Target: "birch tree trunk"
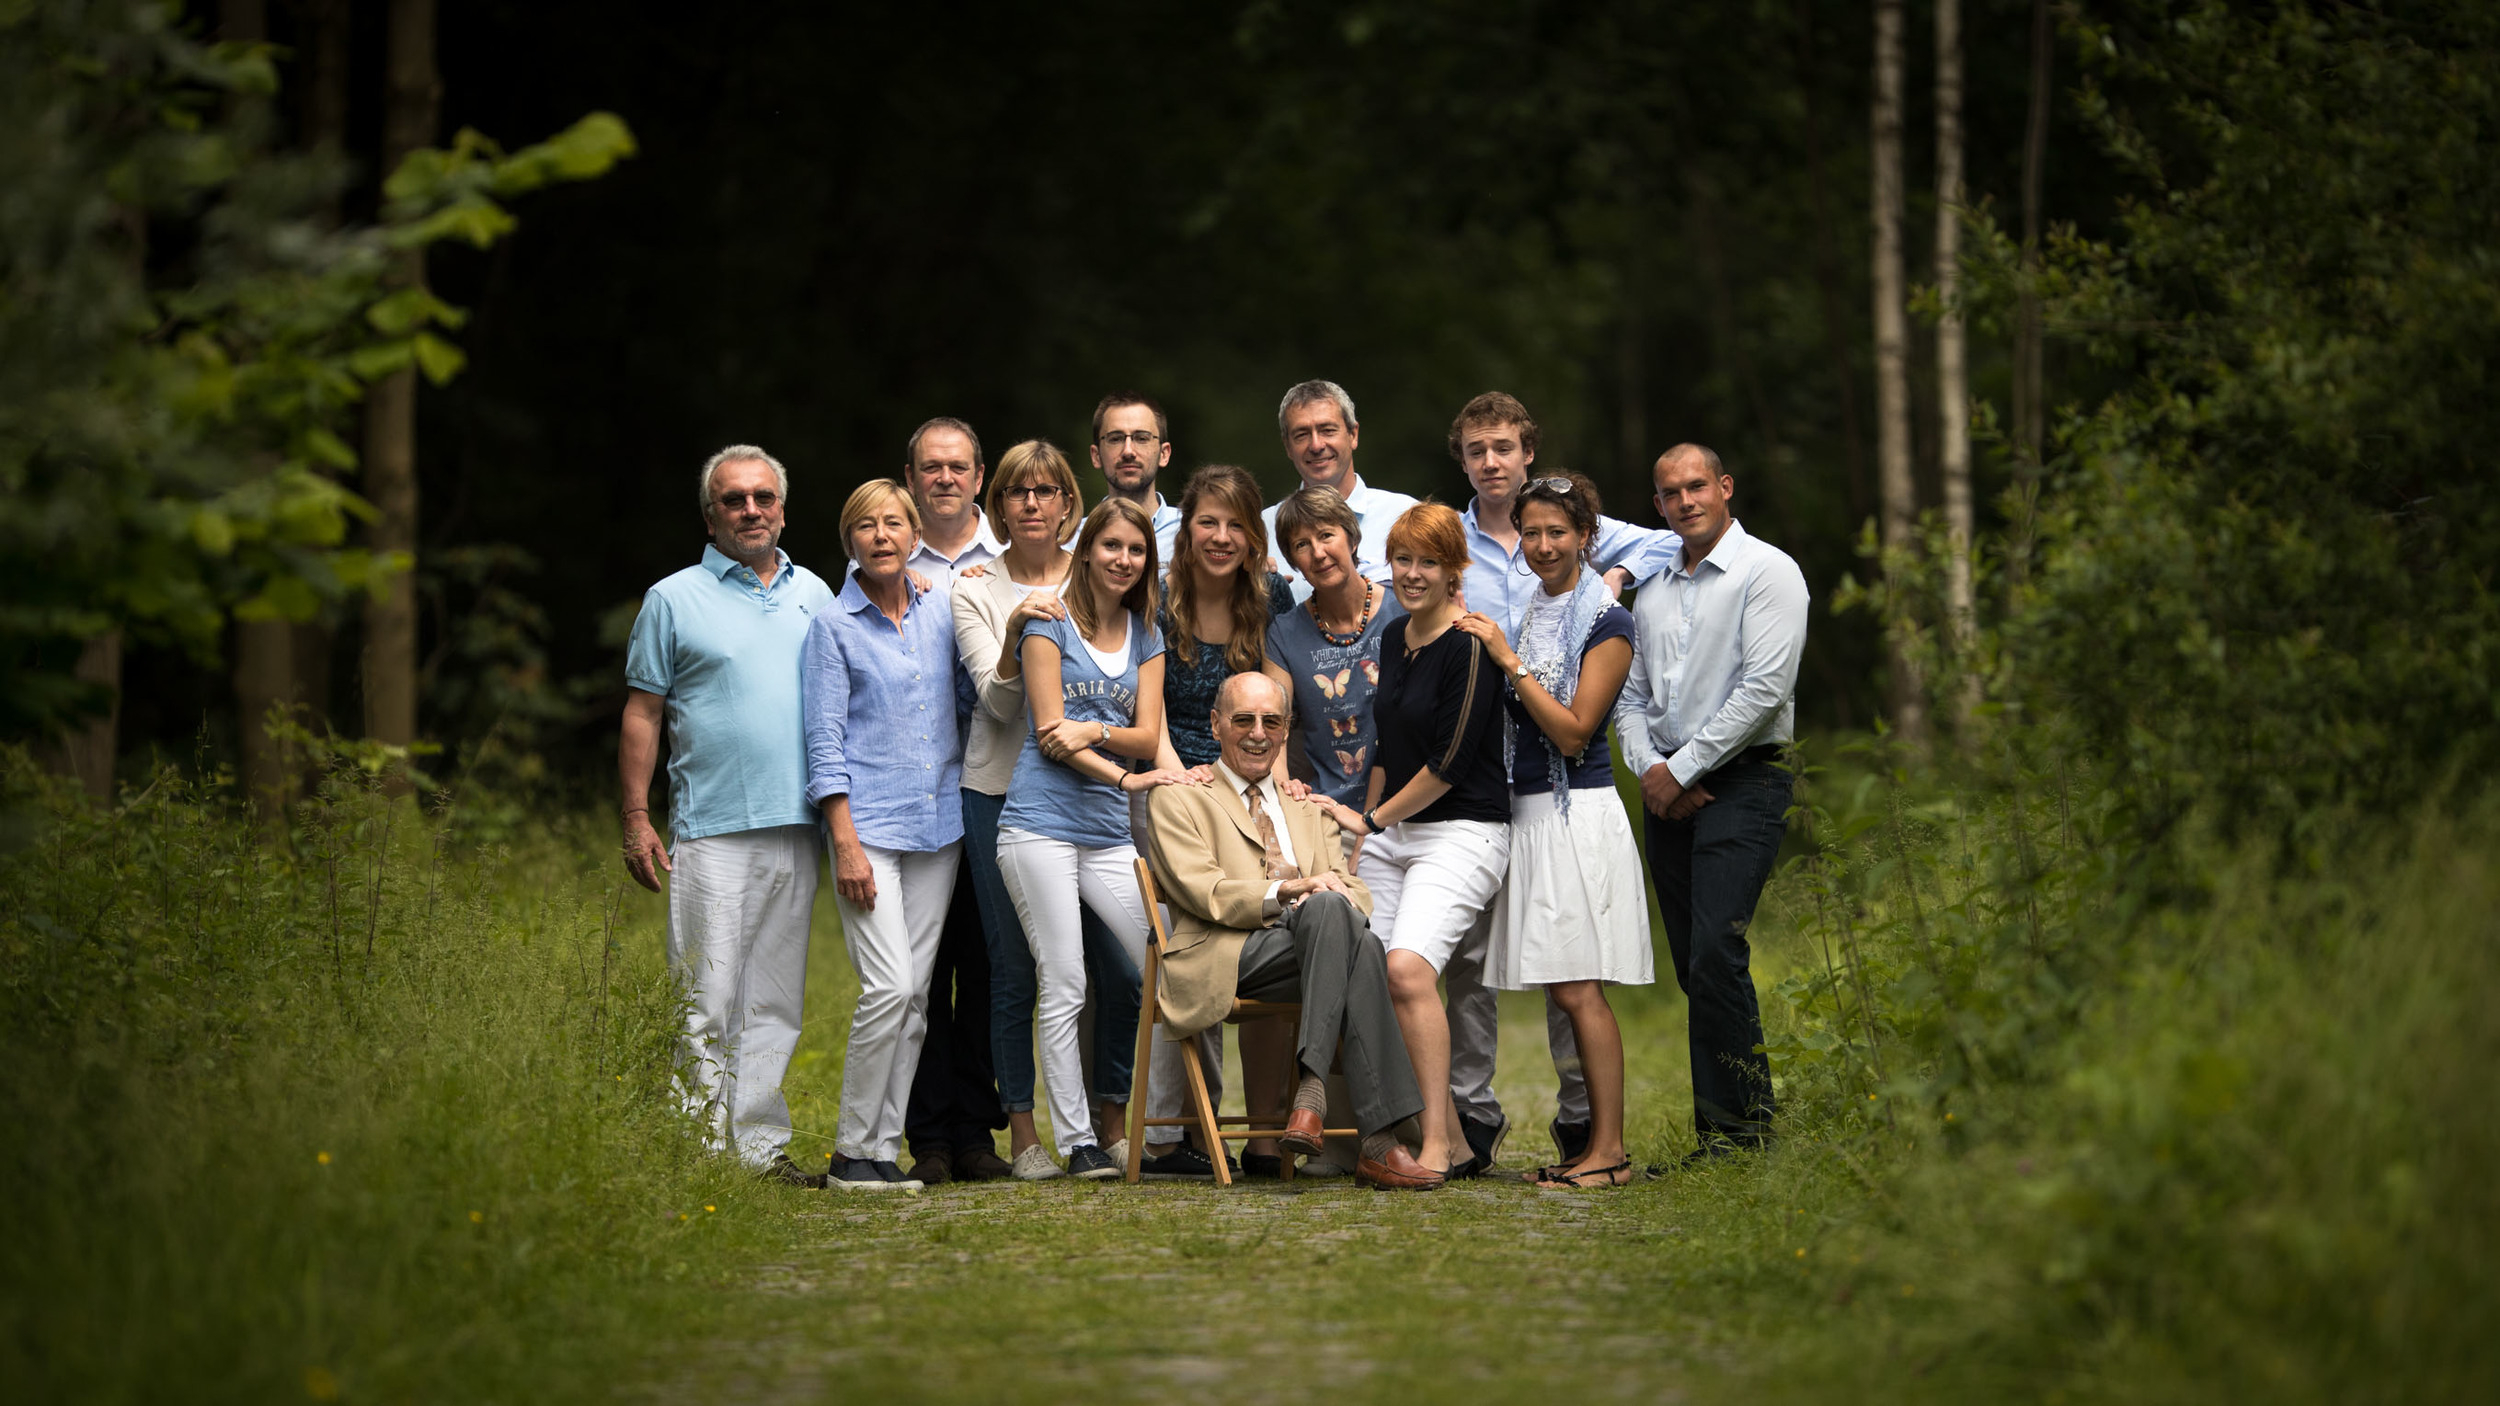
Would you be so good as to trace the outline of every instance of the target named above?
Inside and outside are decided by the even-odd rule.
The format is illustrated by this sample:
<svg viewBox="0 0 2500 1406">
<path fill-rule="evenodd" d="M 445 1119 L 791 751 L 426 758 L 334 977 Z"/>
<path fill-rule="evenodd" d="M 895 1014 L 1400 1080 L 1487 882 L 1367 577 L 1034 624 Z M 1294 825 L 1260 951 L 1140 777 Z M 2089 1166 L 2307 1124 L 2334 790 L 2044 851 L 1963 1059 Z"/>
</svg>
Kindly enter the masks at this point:
<svg viewBox="0 0 2500 1406">
<path fill-rule="evenodd" d="M 1949 556 L 1946 564 L 1947 610 L 1956 679 L 1952 691 L 1957 729 L 1969 725 L 1979 700 L 1978 677 L 1972 657 L 1976 636 L 1972 549 L 1975 530 L 1971 468 L 1966 324 L 1959 302 L 1959 239 L 1961 214 L 1967 202 L 1963 171 L 1963 79 L 1958 0 L 1936 0 L 1936 197 L 1935 274 L 1942 311 L 1936 330 L 1940 477 Z"/>
<path fill-rule="evenodd" d="M 1910 446 L 1907 313 L 1903 246 L 1904 204 L 1903 160 L 1904 0 L 1876 0 L 1871 147 L 1872 274 L 1882 543 L 1889 553 L 1915 551 L 1917 505 Z M 1925 750 L 1928 734 L 1925 688 L 1911 630 L 1904 621 L 1888 630 L 1889 693 L 1894 733 L 1913 751 Z"/>
<path fill-rule="evenodd" d="M 2015 331 L 2012 407 L 2019 490 L 2007 561 L 2009 582 L 2018 584 L 2026 577 L 2030 561 L 2034 511 L 2044 451 L 2045 425 L 2042 316 L 2037 292 L 2043 175 L 2052 90 L 2053 34 L 2047 0 L 2034 0 L 2029 104 L 2022 176 L 2022 280 Z"/>
<path fill-rule="evenodd" d="M 368 539 L 377 552 L 403 553 L 413 563 L 419 518 L 415 455 L 416 372 L 407 368 L 374 385 L 368 395 L 363 469 L 366 495 L 379 512 Z M 366 606 L 363 680 L 366 735 L 379 741 L 404 744 L 415 738 L 417 703 L 417 617 L 412 570 L 393 575 L 383 596 Z M 432 144 L 438 120 L 439 82 L 435 66 L 435 0 L 391 0 L 388 17 L 384 127 L 380 171 L 385 179 L 413 151 Z M 421 251 L 403 253 L 395 279 L 403 285 L 421 284 L 425 276 Z"/>
</svg>

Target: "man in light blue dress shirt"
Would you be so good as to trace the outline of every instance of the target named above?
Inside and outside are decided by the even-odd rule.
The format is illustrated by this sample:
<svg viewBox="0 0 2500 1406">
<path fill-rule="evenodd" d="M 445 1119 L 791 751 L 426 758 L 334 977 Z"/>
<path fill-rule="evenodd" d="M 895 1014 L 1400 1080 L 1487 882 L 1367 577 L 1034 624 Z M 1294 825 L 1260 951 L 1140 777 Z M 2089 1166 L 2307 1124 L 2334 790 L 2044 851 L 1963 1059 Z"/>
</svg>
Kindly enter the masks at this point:
<svg viewBox="0 0 2500 1406">
<path fill-rule="evenodd" d="M 1115 392 L 1102 398 L 1093 413 L 1090 455 L 1093 466 L 1103 475 L 1109 496 L 1125 498 L 1149 513 L 1153 525 L 1159 571 L 1170 564 L 1181 524 L 1180 508 L 1163 497 L 1156 488 L 1156 479 L 1172 458 L 1168 416 L 1156 402 L 1137 393 Z"/>
<path fill-rule="evenodd" d="M 732 445 L 711 457 L 698 478 L 704 523 L 712 538 L 700 561 L 651 587 L 631 633 L 619 756 L 625 860 L 635 880 L 656 892 L 668 876 L 668 957 L 689 995 L 680 1075 L 690 1110 L 705 1122 L 712 1142 L 767 1177 L 802 1184 L 815 1182 L 786 1156 L 792 1130 L 781 1083 L 801 1029 L 809 918 L 817 881 L 819 825 L 805 795 L 807 772 L 800 712 L 800 652 L 813 617 L 834 601 L 828 585 L 779 550 L 788 486 L 784 467 L 755 445 Z M 652 824 L 648 792 L 664 723 L 670 742 L 669 846 Z"/>
<path fill-rule="evenodd" d="M 1679 983 L 1687 996 L 1697 1149 L 1687 1161 L 1761 1143 L 1770 1136 L 1774 1104 L 1756 991 L 1750 975 L 1747 930 L 1784 836 L 1793 777 L 1779 756 L 1793 736 L 1794 692 L 1806 636 L 1809 590 L 1793 558 L 1748 533 L 1730 514 L 1735 482 L 1710 449 L 1688 443 L 1666 451 L 1652 469 L 1658 508 L 1686 544 L 1676 563 L 1635 601 L 1635 657 L 1613 714 L 1626 763 L 1641 780 L 1646 856 Z"/>
<path fill-rule="evenodd" d="M 1511 520 L 1513 505 L 1533 471 L 1539 444 L 1538 424 L 1522 402 L 1503 392 L 1488 392 L 1472 398 L 1453 419 L 1447 447 L 1476 491 L 1461 517 L 1470 559 L 1461 581 L 1467 609 L 1487 616 L 1513 638 L 1540 581 L 1520 557 L 1520 533 Z M 1452 1090 L 1473 1152 L 1487 1160 L 1508 1132 L 1507 1118 L 1492 1091 L 1498 1033 L 1496 994 L 1481 980 L 1490 922 L 1481 919 L 1444 971 L 1452 1045 Z M 1677 535 L 1600 515 L 1591 558 L 1611 593 L 1617 595 L 1666 569 L 1682 545 Z M 1546 1010 L 1549 1042 L 1559 1079 L 1557 1114 L 1550 1129 L 1560 1161 L 1575 1161 L 1585 1148 L 1590 1118 L 1588 1095 L 1569 1018 L 1549 1000 Z"/>
<path fill-rule="evenodd" d="M 1354 461 L 1360 433 L 1354 402 L 1341 386 L 1327 380 L 1310 380 L 1288 389 L 1279 407 L 1279 428 L 1286 452 L 1304 485 L 1336 489 L 1356 515 L 1361 537 L 1355 545 L 1355 569 L 1366 578 L 1386 584 L 1391 577 L 1385 550 L 1389 528 L 1418 500 L 1408 495 L 1370 486 L 1356 473 Z M 1296 602 L 1307 600 L 1312 591 L 1287 558 L 1274 532 L 1278 505 L 1271 504 L 1263 512 L 1273 566 L 1288 579 Z"/>
</svg>

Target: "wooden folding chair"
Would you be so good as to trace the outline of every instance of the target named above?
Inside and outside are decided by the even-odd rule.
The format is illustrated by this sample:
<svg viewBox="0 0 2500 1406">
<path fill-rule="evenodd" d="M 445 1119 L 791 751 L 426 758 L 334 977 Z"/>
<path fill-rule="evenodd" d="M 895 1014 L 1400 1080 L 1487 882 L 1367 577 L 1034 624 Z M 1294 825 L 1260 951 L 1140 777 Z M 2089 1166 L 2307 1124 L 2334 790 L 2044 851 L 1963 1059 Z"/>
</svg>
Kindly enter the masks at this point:
<svg viewBox="0 0 2500 1406">
<path fill-rule="evenodd" d="M 1252 1115 L 1218 1116 L 1212 1103 L 1195 1039 L 1178 1041 L 1189 1086 L 1191 1113 L 1178 1118 L 1147 1117 L 1149 1066 L 1155 1028 L 1164 1023 L 1160 1002 L 1161 961 L 1167 938 L 1157 886 L 1145 857 L 1134 862 L 1150 927 L 1141 988 L 1142 997 L 1128 1120 L 1126 1180 L 1132 1184 L 1141 1180 L 1146 1127 L 1196 1128 L 1203 1148 L 1208 1149 L 1216 1183 L 1231 1185 L 1224 1149 L 1225 1141 L 1277 1137 L 1285 1131 L 1284 1125 L 1252 1126 Z M 1282 1020 L 1286 1025 L 1285 1048 L 1294 1073 L 1300 1071 L 1296 1050 L 1301 1003 L 1235 1000 L 1224 1022 L 1237 1025 L 1260 1020 Z M 1282 1154 L 1281 1179 L 1294 1178 L 1294 1155 L 1289 1151 Z M 1327 1128 L 1324 1137 L 1358 1137 L 1359 1129 Z"/>
</svg>

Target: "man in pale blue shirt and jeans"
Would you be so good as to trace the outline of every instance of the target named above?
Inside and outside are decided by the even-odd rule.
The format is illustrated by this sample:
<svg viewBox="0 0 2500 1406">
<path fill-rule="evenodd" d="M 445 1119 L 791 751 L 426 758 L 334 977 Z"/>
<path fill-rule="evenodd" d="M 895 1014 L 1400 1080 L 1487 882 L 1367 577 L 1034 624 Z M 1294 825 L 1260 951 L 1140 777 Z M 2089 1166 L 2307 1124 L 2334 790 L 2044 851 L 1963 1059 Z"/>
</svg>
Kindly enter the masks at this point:
<svg viewBox="0 0 2500 1406">
<path fill-rule="evenodd" d="M 704 523 L 712 539 L 700 561 L 651 587 L 631 633 L 619 756 L 624 856 L 633 878 L 656 893 L 668 874 L 668 956 L 689 997 L 680 1075 L 689 1110 L 704 1122 L 711 1142 L 769 1178 L 810 1186 L 818 1181 L 789 1160 L 790 1116 L 780 1085 L 800 1033 L 809 923 L 818 874 L 818 823 L 806 797 L 807 770 L 800 710 L 800 654 L 812 620 L 835 599 L 825 583 L 781 552 L 788 476 L 761 448 L 736 444 L 710 457 L 698 478 Z M 663 721 L 670 739 L 670 829 L 674 847 L 664 847 L 651 821 L 648 793 Z"/>
<path fill-rule="evenodd" d="M 1671 569 L 1640 591 L 1634 607 L 1636 656 L 1613 713 L 1627 763 L 1642 782 L 1647 857 L 1679 984 L 1688 998 L 1690 1053 L 1699 1148 L 1687 1162 L 1762 1143 L 1770 1135 L 1774 1104 L 1756 991 L 1750 975 L 1747 931 L 1784 836 L 1792 779 L 1779 754 L 1793 736 L 1793 696 L 1806 634 L 1809 591 L 1793 558 L 1747 533 L 1729 512 L 1736 485 L 1711 449 L 1688 443 L 1666 451 L 1653 467 L 1656 504 L 1684 545 Z"/>
</svg>

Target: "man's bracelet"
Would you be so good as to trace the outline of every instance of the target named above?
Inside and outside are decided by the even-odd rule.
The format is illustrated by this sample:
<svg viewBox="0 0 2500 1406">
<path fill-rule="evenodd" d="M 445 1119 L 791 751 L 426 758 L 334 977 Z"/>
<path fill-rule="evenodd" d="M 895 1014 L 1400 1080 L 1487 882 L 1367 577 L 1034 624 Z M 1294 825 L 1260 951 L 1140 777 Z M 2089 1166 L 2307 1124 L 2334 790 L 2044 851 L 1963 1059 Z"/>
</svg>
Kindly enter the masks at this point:
<svg viewBox="0 0 2500 1406">
<path fill-rule="evenodd" d="M 619 818 L 629 817 L 637 814 L 648 815 L 648 807 L 634 807 L 623 809 Z"/>
</svg>

